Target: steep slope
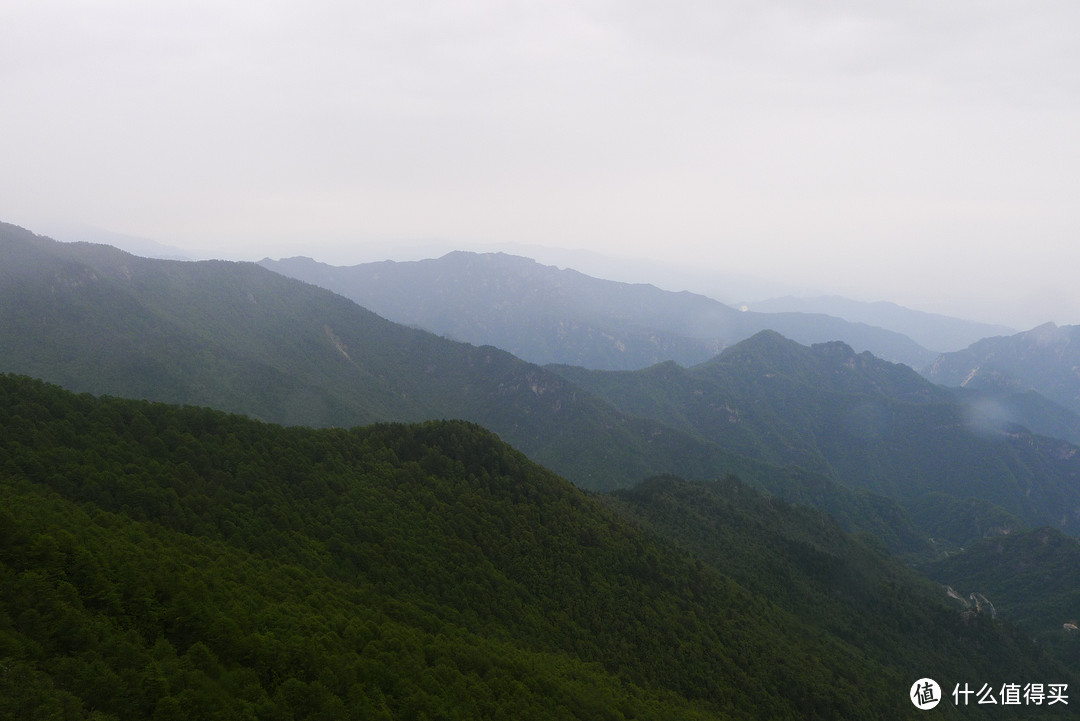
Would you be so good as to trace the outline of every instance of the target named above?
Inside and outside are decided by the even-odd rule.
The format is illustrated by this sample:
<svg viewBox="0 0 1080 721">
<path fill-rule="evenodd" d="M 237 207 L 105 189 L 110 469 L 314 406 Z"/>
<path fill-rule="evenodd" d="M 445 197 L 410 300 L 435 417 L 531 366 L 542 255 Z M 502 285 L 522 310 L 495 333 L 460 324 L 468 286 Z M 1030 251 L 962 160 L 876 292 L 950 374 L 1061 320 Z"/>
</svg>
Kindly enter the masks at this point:
<svg viewBox="0 0 1080 721">
<path fill-rule="evenodd" d="M 986 540 L 924 566 L 922 570 L 930 577 L 953 588 L 964 598 L 976 592 L 991 600 L 999 617 L 1019 623 L 1038 637 L 1040 642 L 1076 667 L 1080 663 L 1080 541 L 1046 527 Z"/>
<path fill-rule="evenodd" d="M 489 346 L 478 348 L 393 324 L 339 296 L 249 264 L 168 262 L 138 258 L 104 246 L 56 243 L 8 225 L 0 230 L 0 370 L 30 374 L 82 391 L 214 407 L 288 425 L 349 426 L 375 421 L 461 418 L 485 425 L 528 455 L 587 489 L 622 487 L 662 472 L 706 480 L 732 473 L 748 474 L 777 494 L 825 509 L 851 528 L 877 533 L 894 549 L 916 550 L 921 543 L 895 508 L 882 499 L 846 491 L 818 474 L 769 467 L 723 452 L 714 445 L 651 420 L 625 415 L 558 376 Z"/>
<path fill-rule="evenodd" d="M 713 360 L 688 370 L 669 364 L 633 373 L 609 373 L 562 367 L 552 369 L 628 413 L 654 419 L 729 450 L 777 464 L 792 463 L 814 470 L 849 486 L 868 489 L 912 506 L 932 492 L 961 499 L 972 497 L 1003 508 L 1029 525 L 1051 524 L 1074 534 L 1080 531 L 1080 453 L 1065 441 L 1037 436 L 1017 426 L 989 427 L 950 391 L 930 383 L 905 366 L 888 363 L 838 343 L 805 347 L 772 333 L 764 333 L 729 349 Z"/>
<path fill-rule="evenodd" d="M 1080 326 L 1059 326 L 1048 323 L 1031 330 L 1009 336 L 986 338 L 961 351 L 944 354 L 925 370 L 925 375 L 933 381 L 944 385 L 1012 392 L 1033 390 L 1076 413 L 1080 413 Z"/>
<path fill-rule="evenodd" d="M 733 556 L 749 562 L 759 553 L 765 568 L 797 567 L 807 598 L 828 596 L 833 568 L 854 559 L 870 591 L 891 594 L 890 616 L 873 620 L 889 630 L 855 641 L 816 616 L 791 612 L 793 598 L 748 588 L 712 563 L 716 555 L 694 558 L 524 458 L 486 431 L 461 421 L 319 430 L 271 426 L 219 412 L 73 394 L 27 378 L 0 377 L 0 483 L 6 503 L 0 511 L 0 649 L 0 712 L 6 716 L 153 718 L 735 718 L 903 718 L 912 713 L 905 691 L 924 673 L 945 681 L 999 677 L 1072 679 L 1072 674 L 1007 627 L 982 617 L 967 621 L 927 587 L 824 524 L 754 495 L 735 504 L 742 529 L 725 537 Z M 871 623 L 867 610 L 841 596 L 834 600 L 856 627 Z M 690 497 L 664 503 L 669 512 L 689 518 L 699 504 Z"/>
<path fill-rule="evenodd" d="M 216 262 L 189 263 L 138 258 L 105 246 L 57 243 L 8 225 L 0 228 L 0 370 L 35 375 L 75 390 L 213 407 L 285 424 L 350 426 L 379 420 L 466 419 L 490 427 L 527 454 L 589 488 L 604 488 L 629 484 L 660 471 L 707 478 L 733 469 L 724 453 L 652 421 L 629 418 L 551 373 L 491 347 L 474 347 L 394 324 L 333 293 L 278 275 L 252 264 Z"/>
<path fill-rule="evenodd" d="M 669 477 L 652 479 L 633 488 L 614 492 L 604 500 L 617 512 L 671 540 L 753 592 L 760 594 L 778 606 L 793 611 L 806 622 L 859 646 L 869 661 L 913 667 L 918 664 L 916 645 L 937 643 L 928 638 L 915 642 L 904 628 L 902 619 L 924 614 L 950 616 L 966 606 L 942 605 L 948 595 L 944 586 L 928 582 L 909 568 L 852 538 L 819 512 L 764 496 L 732 477 L 715 483 L 692 483 Z M 948 573 L 934 565 L 933 577 L 941 581 Z M 1065 581 L 1052 584 L 1055 589 L 1067 589 L 1074 573 Z M 997 586 L 985 586 L 991 598 L 998 599 Z M 1029 629 L 1029 618 L 1013 615 Z M 1076 543 L 1057 534 L 1059 541 Z"/>
<path fill-rule="evenodd" d="M 804 297 L 785 296 L 752 304 L 752 310 L 765 313 L 793 312 L 823 314 L 887 329 L 903 334 L 926 348 L 941 352 L 958 351 L 986 337 L 1013 334 L 1015 330 L 1002 326 L 964 320 L 938 314 L 913 310 L 890 302 L 862 302 L 836 296 Z"/>
<path fill-rule="evenodd" d="M 421 335 L 382 336 L 394 330 L 391 324 L 341 299 L 300 286 L 280 282 L 280 278 L 250 265 L 219 262 L 192 263 L 144 259 L 105 246 L 59 243 L 5 226 L 0 229 L 0 320 L 3 370 L 34 374 L 79 390 L 217 407 L 280 422 L 330 424 L 369 422 L 392 413 L 400 417 L 419 416 L 426 408 L 404 390 L 378 382 L 392 363 L 375 344 L 367 348 L 364 367 L 352 362 L 335 342 L 335 327 L 388 342 L 424 348 Z"/>
<path fill-rule="evenodd" d="M 768 328 L 805 343 L 840 339 L 885 358 L 923 368 L 935 355 L 901 334 L 824 315 L 801 313 L 744 313 L 709 298 L 692 293 L 663 291 L 653 286 L 601 280 L 568 269 L 562 270 L 512 255 L 453 252 L 441 258 L 414 262 L 384 262 L 337 268 L 305 258 L 261 261 L 261 265 L 280 273 L 331 289 L 394 321 L 472 343 L 496 345 L 534 363 L 558 363 L 610 370 L 635 370 L 669 359 L 690 366 L 714 356 L 719 350 Z"/>
</svg>

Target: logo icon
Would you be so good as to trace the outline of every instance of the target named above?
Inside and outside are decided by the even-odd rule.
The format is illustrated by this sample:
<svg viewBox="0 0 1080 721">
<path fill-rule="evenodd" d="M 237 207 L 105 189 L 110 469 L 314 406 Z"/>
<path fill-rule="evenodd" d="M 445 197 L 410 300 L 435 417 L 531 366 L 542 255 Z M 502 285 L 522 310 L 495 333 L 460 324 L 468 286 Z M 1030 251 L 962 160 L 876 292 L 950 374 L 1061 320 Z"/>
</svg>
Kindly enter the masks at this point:
<svg viewBox="0 0 1080 721">
<path fill-rule="evenodd" d="M 928 710 L 937 706 L 941 699 L 941 690 L 939 684 L 931 678 L 921 678 L 912 685 L 910 695 L 913 704 L 921 710 Z"/>
</svg>

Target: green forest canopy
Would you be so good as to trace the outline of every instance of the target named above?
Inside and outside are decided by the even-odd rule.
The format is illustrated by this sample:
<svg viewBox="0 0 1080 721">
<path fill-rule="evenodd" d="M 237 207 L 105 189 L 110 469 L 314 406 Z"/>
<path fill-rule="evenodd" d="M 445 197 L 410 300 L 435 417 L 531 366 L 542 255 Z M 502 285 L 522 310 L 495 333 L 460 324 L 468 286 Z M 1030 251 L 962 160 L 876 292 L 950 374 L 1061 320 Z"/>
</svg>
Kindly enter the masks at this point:
<svg viewBox="0 0 1080 721">
<path fill-rule="evenodd" d="M 826 622 L 802 616 L 768 586 L 753 589 L 722 571 L 716 560 L 621 514 L 533 463 L 478 426 L 460 422 L 380 425 L 349 430 L 285 428 L 205 409 L 78 395 L 27 378 L 1 376 L 0 381 L 0 601 L 0 717 L 129 719 L 234 718 L 286 719 L 375 718 L 892 718 L 910 713 L 905 691 L 915 678 L 1055 681 L 1074 677 L 1008 625 L 958 613 L 926 585 L 902 574 L 873 579 L 893 599 L 891 616 L 877 619 L 894 649 L 864 649 Z M 769 541 L 750 532 L 732 536 L 742 555 Z M 849 561 L 821 545 L 819 561 L 843 565 Z M 773 532 L 804 521 L 773 504 L 784 520 Z M 828 569 L 816 582 L 828 593 Z"/>
</svg>

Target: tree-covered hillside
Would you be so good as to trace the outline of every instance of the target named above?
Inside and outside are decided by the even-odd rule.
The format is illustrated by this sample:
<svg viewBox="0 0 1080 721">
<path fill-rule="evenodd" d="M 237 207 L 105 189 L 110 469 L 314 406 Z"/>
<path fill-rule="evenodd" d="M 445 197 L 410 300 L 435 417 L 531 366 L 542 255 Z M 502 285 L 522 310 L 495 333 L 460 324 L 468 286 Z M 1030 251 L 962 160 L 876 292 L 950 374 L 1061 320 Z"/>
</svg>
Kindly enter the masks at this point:
<svg viewBox="0 0 1080 721">
<path fill-rule="evenodd" d="M 927 674 L 947 681 L 1073 678 L 1005 624 L 960 614 L 907 575 L 865 575 L 896 600 L 882 637 L 906 645 L 893 655 L 833 630 L 828 620 L 793 611 L 786 594 L 726 573 L 708 555 L 650 525 L 639 526 L 530 461 L 481 428 L 461 422 L 374 426 L 352 430 L 285 428 L 205 409 L 78 395 L 30 379 L 6 376 L 0 378 L 0 665 L 0 717 L 125 719 L 536 718 L 902 718 L 915 711 L 905 696 L 913 680 Z M 770 566 L 778 561 L 777 528 L 800 528 L 797 512 L 773 529 L 767 520 L 727 536 L 734 556 L 746 557 L 760 545 Z M 827 560 L 833 549 L 813 550 L 822 539 L 806 538 L 789 551 Z M 822 575 L 810 568 L 812 583 L 830 584 L 827 561 Z M 753 514 L 762 501 L 752 500 L 741 513 Z"/>
<path fill-rule="evenodd" d="M 600 372 L 568 367 L 551 367 L 565 377 L 628 414 L 657 421 L 733 453 L 775 464 L 793 464 L 819 472 L 846 486 L 871 490 L 925 511 L 928 495 L 955 501 L 975 500 L 999 507 L 1029 526 L 1051 524 L 1073 534 L 1080 530 L 1080 453 L 1067 441 L 1035 435 L 1014 424 L 990 422 L 971 399 L 930 383 L 906 366 L 888 363 L 838 342 L 805 347 L 767 331 L 729 349 L 712 360 L 690 369 L 664 364 L 633 373 Z M 946 518 L 926 519 L 941 529 L 949 525 Z M 938 505 L 942 513 L 952 508 L 952 501 Z M 962 544 L 971 538 L 964 536 L 950 539 Z"/>
<path fill-rule="evenodd" d="M 335 294 L 244 263 L 190 263 L 139 258 L 105 246 L 59 243 L 0 223 L 0 370 L 28 374 L 81 391 L 213 407 L 287 425 L 349 426 L 373 422 L 461 418 L 482 424 L 529 456 L 585 488 L 604 489 L 630 485 L 659 472 L 706 480 L 734 472 L 753 477 L 775 493 L 826 509 L 852 529 L 872 530 L 897 549 L 912 550 L 921 543 L 889 503 L 841 489 L 824 476 L 796 469 L 774 468 L 723 452 L 717 446 L 653 420 L 624 414 L 559 376 L 491 347 L 476 347 L 391 323 Z"/>
<path fill-rule="evenodd" d="M 628 417 L 555 375 L 492 347 L 475 347 L 389 322 L 341 296 L 246 263 L 167 261 L 139 258 L 105 246 L 61 243 L 0 223 L 0 371 L 21 373 L 55 382 L 73 390 L 208 406 L 288 425 L 349 426 L 374 422 L 461 418 L 485 425 L 534 459 L 591 489 L 624 486 L 661 471 L 703 479 L 732 468 L 730 459 L 717 449 L 653 421 Z"/>
<path fill-rule="evenodd" d="M 61 244 L 3 224 L 0 241 L 0 370 L 30 374 L 77 390 L 215 407 L 278 423 L 344 427 L 371 422 L 461 418 L 488 427 L 532 458 L 587 489 L 627 487 L 646 477 L 667 472 L 700 481 L 739 472 L 780 495 L 830 511 L 850 529 L 874 530 L 896 550 L 925 542 L 927 527 L 960 527 L 948 519 L 931 519 L 916 542 L 903 516 L 880 501 L 835 487 L 838 482 L 909 504 L 930 490 L 999 505 L 1026 524 L 1054 523 L 1069 531 L 1075 521 L 1074 477 L 1080 457 L 1069 458 L 1069 445 L 1028 435 L 971 433 L 968 415 L 952 395 L 921 380 L 910 370 L 834 344 L 811 350 L 771 333 L 761 334 L 690 370 L 670 363 L 631 373 L 592 373 L 568 368 L 542 369 L 492 347 L 476 347 L 391 323 L 335 294 L 244 263 L 192 263 L 139 258 L 105 246 Z"/>
<path fill-rule="evenodd" d="M 946 587 L 922 581 L 914 571 L 845 533 L 819 511 L 760 494 L 734 478 L 712 483 L 693 483 L 670 477 L 651 479 L 634 488 L 613 492 L 605 501 L 620 514 L 676 542 L 745 587 L 794 612 L 807 622 L 858 646 L 866 656 L 883 665 L 916 666 L 931 647 L 939 647 L 948 633 L 935 626 L 943 621 L 947 627 L 957 609 L 973 610 L 955 600 L 948 611 L 941 607 Z M 1003 591 L 1007 577 L 1020 577 L 1028 568 L 1037 577 L 1053 571 L 1042 559 L 1055 554 L 1046 547 L 1046 533 L 1056 540 L 1052 548 L 1067 547 L 1075 557 L 1077 541 L 1044 528 L 1042 554 L 1028 554 L 1017 550 L 1008 562 L 986 558 L 985 551 L 968 557 L 962 553 L 929 565 L 933 579 L 989 595 L 1005 619 L 1022 623 L 1026 633 L 1046 630 L 1031 614 L 1018 613 L 1011 603 L 1061 612 L 1063 595 L 1076 586 L 1075 572 L 1065 573 L 1039 590 L 1024 582 L 1021 592 L 1011 595 Z M 1080 662 L 1080 636 L 1056 639 L 1055 648 L 1075 665 Z M 911 637 L 908 621 L 917 615 L 926 633 Z M 1001 554 L 1001 543 L 1015 543 L 1012 538 L 984 543 Z M 960 568 L 982 570 L 982 579 L 962 575 Z M 1058 571 L 1068 567 L 1069 558 L 1058 556 Z M 1068 594 L 1075 612 L 1077 594 Z"/>
<path fill-rule="evenodd" d="M 1080 621 L 1080 541 L 1046 527 L 981 541 L 959 553 L 955 553 L 925 565 L 924 569 L 930 577 L 966 593 L 979 592 L 990 598 L 999 614 L 1023 624 L 1026 628 L 1048 640 L 1064 643 L 1070 640 L 1073 657 L 1080 662 L 1080 632 L 1075 628 Z"/>
</svg>

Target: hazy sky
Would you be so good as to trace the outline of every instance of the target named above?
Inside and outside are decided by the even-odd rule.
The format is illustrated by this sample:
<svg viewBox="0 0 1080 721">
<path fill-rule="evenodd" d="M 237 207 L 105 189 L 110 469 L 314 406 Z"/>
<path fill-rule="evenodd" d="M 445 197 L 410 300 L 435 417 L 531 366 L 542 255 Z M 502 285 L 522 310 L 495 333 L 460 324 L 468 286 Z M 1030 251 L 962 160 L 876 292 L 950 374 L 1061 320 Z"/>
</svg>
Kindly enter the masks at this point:
<svg viewBox="0 0 1080 721">
<path fill-rule="evenodd" d="M 504 243 L 539 244 L 751 274 L 864 299 L 882 299 L 1018 325 L 1046 320 L 1080 322 L 1080 2 L 961 0 L 867 2 L 693 1 L 641 2 L 342 0 L 193 2 L 4 0 L 0 8 L 0 218 L 43 233 L 78 223 L 238 259 L 306 255 L 337 264 L 416 256 L 418 244 L 434 252 Z"/>
</svg>

